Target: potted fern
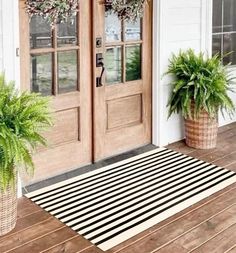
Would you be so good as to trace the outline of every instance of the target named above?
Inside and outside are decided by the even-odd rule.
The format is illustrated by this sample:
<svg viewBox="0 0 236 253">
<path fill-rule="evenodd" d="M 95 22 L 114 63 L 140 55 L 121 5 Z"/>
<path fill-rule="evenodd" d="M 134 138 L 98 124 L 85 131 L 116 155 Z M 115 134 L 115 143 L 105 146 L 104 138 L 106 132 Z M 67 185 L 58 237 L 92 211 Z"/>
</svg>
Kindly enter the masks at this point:
<svg viewBox="0 0 236 253">
<path fill-rule="evenodd" d="M 14 228 L 16 223 L 17 205 L 17 173 L 22 169 L 29 173 L 33 173 L 34 165 L 32 159 L 32 152 L 38 144 L 46 145 L 46 141 L 42 135 L 42 130 L 51 125 L 51 118 L 49 110 L 49 100 L 37 94 L 26 92 L 21 93 L 16 90 L 13 82 L 6 82 L 4 75 L 0 73 L 0 236 L 6 234 Z"/>
<path fill-rule="evenodd" d="M 185 120 L 185 130 L 186 144 L 191 147 L 202 149 L 208 149 L 216 147 L 218 127 L 218 112 L 220 109 L 222 113 L 225 111 L 231 115 L 236 110 L 233 102 L 228 95 L 228 90 L 232 91 L 231 86 L 234 78 L 231 78 L 230 73 L 227 66 L 223 66 L 221 59 L 218 55 L 211 57 L 206 56 L 202 53 L 197 54 L 192 50 L 190 49 L 184 52 L 180 51 L 178 55 L 173 55 L 168 68 L 167 74 L 172 74 L 174 78 L 172 84 L 172 92 L 168 103 L 169 111 L 169 116 L 176 112 L 181 113 Z"/>
</svg>

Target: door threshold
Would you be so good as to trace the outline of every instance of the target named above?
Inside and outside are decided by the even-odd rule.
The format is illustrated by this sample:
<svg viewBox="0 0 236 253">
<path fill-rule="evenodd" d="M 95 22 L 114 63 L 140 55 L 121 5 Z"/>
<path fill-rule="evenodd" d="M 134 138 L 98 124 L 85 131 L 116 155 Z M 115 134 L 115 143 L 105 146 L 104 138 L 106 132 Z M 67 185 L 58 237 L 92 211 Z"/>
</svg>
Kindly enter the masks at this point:
<svg viewBox="0 0 236 253">
<path fill-rule="evenodd" d="M 45 187 L 49 186 L 62 181 L 84 174 L 95 170 L 109 165 L 129 158 L 149 151 L 154 149 L 158 147 L 152 144 L 149 144 L 142 147 L 126 152 L 116 156 L 111 157 L 89 165 L 84 166 L 79 168 L 51 178 L 46 179 L 42 181 L 26 186 L 22 188 L 23 194 L 38 190 Z"/>
</svg>

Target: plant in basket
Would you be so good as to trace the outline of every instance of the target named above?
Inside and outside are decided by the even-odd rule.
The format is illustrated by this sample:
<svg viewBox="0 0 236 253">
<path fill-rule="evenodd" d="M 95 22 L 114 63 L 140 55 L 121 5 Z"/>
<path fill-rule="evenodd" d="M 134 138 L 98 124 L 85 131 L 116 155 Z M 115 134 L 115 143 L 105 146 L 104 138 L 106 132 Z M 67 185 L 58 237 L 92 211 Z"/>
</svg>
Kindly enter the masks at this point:
<svg viewBox="0 0 236 253">
<path fill-rule="evenodd" d="M 169 116 L 176 112 L 181 113 L 185 120 L 185 130 L 186 144 L 194 148 L 207 149 L 213 148 L 216 146 L 218 127 L 218 115 L 219 109 L 223 114 L 225 112 L 231 115 L 235 112 L 235 106 L 228 94 L 228 91 L 232 91 L 232 84 L 234 84 L 234 80 L 228 68 L 222 64 L 222 59 L 217 55 L 211 57 L 207 56 L 202 53 L 197 54 L 191 49 L 184 51 L 180 51 L 178 55 L 173 55 L 170 61 L 167 73 L 173 75 L 172 90 L 168 104 L 169 110 Z"/>
<path fill-rule="evenodd" d="M 16 224 L 17 204 L 17 176 L 19 171 L 24 170 L 31 175 L 34 170 L 34 166 L 32 156 L 32 152 L 34 151 L 38 144 L 46 145 L 46 141 L 42 135 L 43 131 L 52 125 L 51 114 L 49 110 L 49 102 L 48 98 L 42 97 L 38 94 L 26 92 L 20 93 L 15 87 L 13 82 L 7 82 L 3 74 L 1 74 L 0 77 L 0 236 L 5 234 L 12 230 Z"/>
</svg>

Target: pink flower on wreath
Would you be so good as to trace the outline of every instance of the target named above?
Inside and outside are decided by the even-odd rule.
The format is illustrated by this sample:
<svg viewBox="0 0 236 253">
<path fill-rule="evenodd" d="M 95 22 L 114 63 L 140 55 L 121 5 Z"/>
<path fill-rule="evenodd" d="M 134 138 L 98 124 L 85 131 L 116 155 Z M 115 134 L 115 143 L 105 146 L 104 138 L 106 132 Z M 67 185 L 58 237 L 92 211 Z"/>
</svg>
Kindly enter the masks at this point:
<svg viewBox="0 0 236 253">
<path fill-rule="evenodd" d="M 79 10 L 79 0 L 27 0 L 25 1 L 26 7 L 26 11 L 29 15 L 30 18 L 35 15 L 40 16 L 47 20 L 53 28 L 56 23 L 61 23 L 65 22 L 71 17 L 76 15 Z"/>
</svg>

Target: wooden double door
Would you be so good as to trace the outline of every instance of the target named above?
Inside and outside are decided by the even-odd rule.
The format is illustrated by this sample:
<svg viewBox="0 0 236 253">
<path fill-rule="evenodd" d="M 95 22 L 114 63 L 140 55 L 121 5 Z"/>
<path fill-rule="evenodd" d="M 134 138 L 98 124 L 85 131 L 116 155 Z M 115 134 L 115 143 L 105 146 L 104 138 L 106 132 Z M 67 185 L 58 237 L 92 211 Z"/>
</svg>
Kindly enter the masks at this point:
<svg viewBox="0 0 236 253">
<path fill-rule="evenodd" d="M 151 78 L 152 64 L 151 49 L 152 45 L 151 30 L 152 19 L 151 14 L 151 2 L 146 6 L 144 18 L 134 23 L 119 20 L 117 16 L 105 8 L 103 1 L 97 0 L 79 0 L 79 12 L 76 17 L 71 18 L 65 23 L 56 24 L 52 29 L 43 18 L 35 16 L 30 21 L 25 11 L 25 1 L 20 0 L 20 32 L 21 86 L 22 90 L 29 90 L 51 97 L 51 107 L 53 111 L 55 126 L 45 134 L 50 145 L 46 148 L 39 148 L 34 158 L 36 166 L 36 171 L 33 179 L 27 180 L 26 184 L 42 180 L 99 160 L 133 149 L 151 142 Z"/>
</svg>

